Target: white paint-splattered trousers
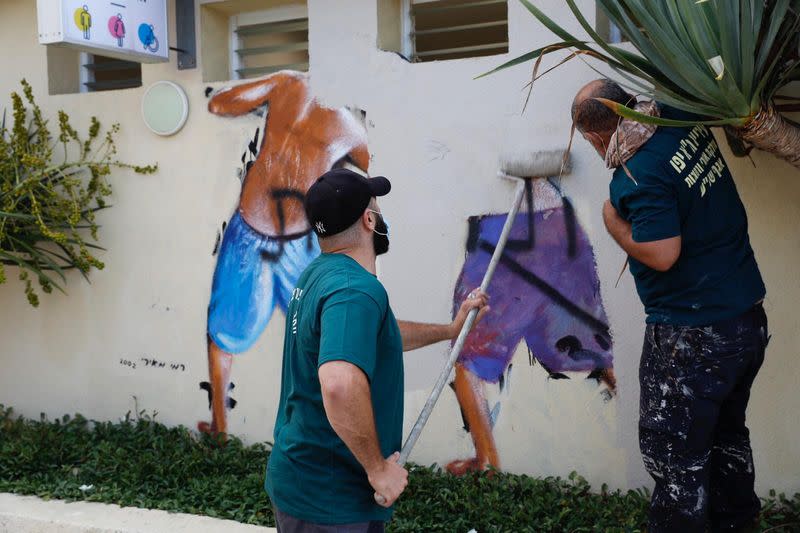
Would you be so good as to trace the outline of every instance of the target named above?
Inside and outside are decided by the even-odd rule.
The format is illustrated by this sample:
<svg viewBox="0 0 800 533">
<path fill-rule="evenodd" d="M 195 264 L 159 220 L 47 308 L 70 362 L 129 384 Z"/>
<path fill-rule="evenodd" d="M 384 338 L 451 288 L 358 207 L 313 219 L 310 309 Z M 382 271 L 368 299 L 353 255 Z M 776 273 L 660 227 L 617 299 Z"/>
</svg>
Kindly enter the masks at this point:
<svg viewBox="0 0 800 533">
<path fill-rule="evenodd" d="M 760 304 L 738 317 L 702 327 L 681 327 L 664 324 L 649 324 L 646 331 L 640 369 L 640 447 L 646 469 L 656 482 L 650 508 L 648 532 L 704 532 L 709 525 L 712 531 L 734 531 L 753 522 L 760 510 L 760 502 L 754 492 L 754 470 L 748 430 L 744 421 L 751 386 L 762 363 L 769 337 L 766 314 Z"/>
</svg>

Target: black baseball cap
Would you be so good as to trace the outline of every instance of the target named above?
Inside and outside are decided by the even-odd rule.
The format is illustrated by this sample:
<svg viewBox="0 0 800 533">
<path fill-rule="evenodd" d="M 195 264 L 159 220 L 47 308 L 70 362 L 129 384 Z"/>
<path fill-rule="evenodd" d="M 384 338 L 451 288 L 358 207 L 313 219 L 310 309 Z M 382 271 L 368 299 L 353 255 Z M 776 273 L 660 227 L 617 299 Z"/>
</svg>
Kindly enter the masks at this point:
<svg viewBox="0 0 800 533">
<path fill-rule="evenodd" d="M 321 237 L 329 237 L 347 229 L 361 216 L 369 204 L 372 197 L 384 196 L 390 192 L 391 184 L 387 178 L 380 176 L 368 178 L 346 168 L 336 168 L 325 173 L 309 188 L 306 194 L 304 204 L 306 213 L 311 227 L 316 234 Z"/>
</svg>

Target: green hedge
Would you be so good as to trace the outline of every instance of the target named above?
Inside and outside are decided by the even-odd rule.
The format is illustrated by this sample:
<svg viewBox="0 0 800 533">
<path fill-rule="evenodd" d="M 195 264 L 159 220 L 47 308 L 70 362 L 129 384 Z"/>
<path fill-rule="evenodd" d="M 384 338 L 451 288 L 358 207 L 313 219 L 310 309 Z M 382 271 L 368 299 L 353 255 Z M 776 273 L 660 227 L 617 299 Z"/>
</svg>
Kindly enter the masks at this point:
<svg viewBox="0 0 800 533">
<path fill-rule="evenodd" d="M 92 422 L 80 417 L 33 421 L 12 416 L 11 410 L 0 407 L 0 492 L 32 494 L 45 498 L 95 501 L 205 515 L 261 525 L 275 525 L 262 485 L 268 447 L 263 444 L 248 446 L 233 438 L 223 447 L 207 436 L 199 436 L 183 427 L 169 428 L 142 414 L 116 423 Z M 457 531 L 465 533 L 474 527 L 480 533 L 495 531 L 576 532 L 643 531 L 647 499 L 646 491 L 610 492 L 603 487 L 599 493 L 591 491 L 587 482 L 575 474 L 565 480 L 556 478 L 536 479 L 512 474 L 476 475 L 457 478 L 433 468 L 412 466 L 409 487 L 401 499 L 388 531 L 401 532 Z M 800 530 L 800 493 L 792 499 L 774 495 L 766 501 L 761 529 L 779 532 Z"/>
</svg>

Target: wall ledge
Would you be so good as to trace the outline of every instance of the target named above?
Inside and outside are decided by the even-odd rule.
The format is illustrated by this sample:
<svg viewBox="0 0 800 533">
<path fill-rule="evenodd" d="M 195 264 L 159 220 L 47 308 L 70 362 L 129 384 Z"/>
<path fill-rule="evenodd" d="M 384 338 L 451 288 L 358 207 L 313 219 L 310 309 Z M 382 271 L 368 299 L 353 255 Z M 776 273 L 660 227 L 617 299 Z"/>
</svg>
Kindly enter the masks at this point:
<svg viewBox="0 0 800 533">
<path fill-rule="evenodd" d="M 58 500 L 45 501 L 39 497 L 0 493 L 0 533 L 181 533 L 208 533 L 224 531 L 228 533 L 273 533 L 276 529 L 238 523 L 238 522 L 188 514 L 172 513 L 159 510 L 151 510 L 91 502 L 77 502 L 69 503 Z"/>
</svg>

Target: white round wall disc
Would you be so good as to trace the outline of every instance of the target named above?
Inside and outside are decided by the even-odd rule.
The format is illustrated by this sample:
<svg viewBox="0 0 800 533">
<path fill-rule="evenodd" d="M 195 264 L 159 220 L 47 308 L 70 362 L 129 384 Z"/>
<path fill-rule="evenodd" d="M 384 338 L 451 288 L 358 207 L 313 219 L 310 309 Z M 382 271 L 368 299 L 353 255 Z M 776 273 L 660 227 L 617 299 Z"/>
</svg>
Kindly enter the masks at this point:
<svg viewBox="0 0 800 533">
<path fill-rule="evenodd" d="M 144 94 L 142 101 L 142 116 L 145 123 L 150 130 L 159 135 L 168 136 L 177 133 L 184 125 L 188 116 L 189 105 L 187 95 L 180 86 L 170 81 L 158 81 L 151 85 Z"/>
</svg>

